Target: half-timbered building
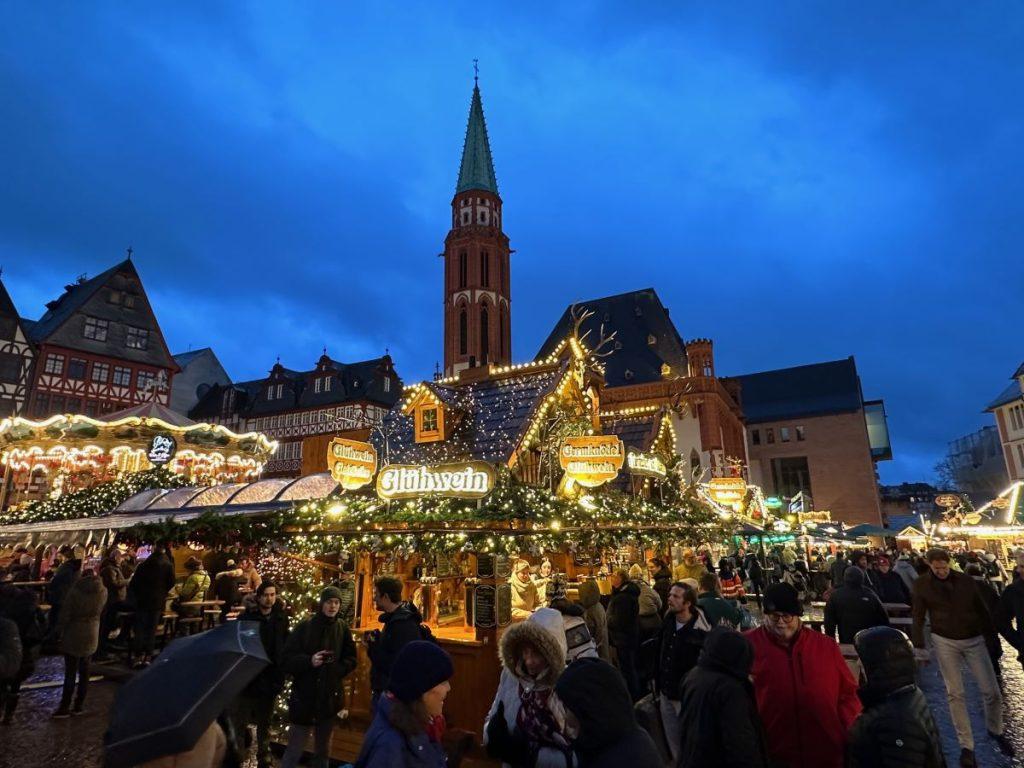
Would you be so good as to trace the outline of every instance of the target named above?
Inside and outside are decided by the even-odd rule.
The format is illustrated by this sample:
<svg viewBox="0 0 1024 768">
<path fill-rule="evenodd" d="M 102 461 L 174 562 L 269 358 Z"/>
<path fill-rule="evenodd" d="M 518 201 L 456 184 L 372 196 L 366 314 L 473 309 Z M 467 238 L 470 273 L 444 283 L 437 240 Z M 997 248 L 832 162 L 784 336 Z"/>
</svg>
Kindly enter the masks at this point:
<svg viewBox="0 0 1024 768">
<path fill-rule="evenodd" d="M 0 418 L 22 414 L 28 401 L 34 353 L 26 333 L 25 324 L 21 319 L 4 285 L 0 281 Z"/>
</svg>

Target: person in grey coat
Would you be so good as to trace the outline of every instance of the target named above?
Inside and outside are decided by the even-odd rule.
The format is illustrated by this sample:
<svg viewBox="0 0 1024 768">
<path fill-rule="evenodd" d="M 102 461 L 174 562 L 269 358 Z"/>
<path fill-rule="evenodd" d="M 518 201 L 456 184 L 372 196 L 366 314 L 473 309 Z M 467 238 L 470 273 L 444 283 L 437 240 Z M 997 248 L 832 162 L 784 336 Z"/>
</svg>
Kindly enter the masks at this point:
<svg viewBox="0 0 1024 768">
<path fill-rule="evenodd" d="M 59 647 L 65 658 L 65 671 L 61 703 L 53 717 L 58 719 L 82 713 L 87 692 L 90 658 L 98 648 L 101 617 L 106 603 L 107 591 L 100 578 L 89 571 L 75 582 L 67 593 L 58 622 L 61 633 Z M 70 709 L 72 695 L 76 689 L 75 682 L 76 672 L 78 679 L 74 708 Z"/>
<path fill-rule="evenodd" d="M 581 583 L 578 590 L 579 602 L 584 609 L 584 618 L 598 652 L 599 657 L 606 661 L 611 661 L 608 634 L 606 611 L 600 600 L 600 591 L 596 581 L 586 580 Z"/>
</svg>

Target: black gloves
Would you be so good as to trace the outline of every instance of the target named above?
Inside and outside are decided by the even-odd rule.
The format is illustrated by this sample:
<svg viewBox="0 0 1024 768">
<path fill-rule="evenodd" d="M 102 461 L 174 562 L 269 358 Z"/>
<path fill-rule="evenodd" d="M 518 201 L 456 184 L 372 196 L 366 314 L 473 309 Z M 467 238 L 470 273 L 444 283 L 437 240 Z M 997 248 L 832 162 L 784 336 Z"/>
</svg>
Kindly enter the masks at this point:
<svg viewBox="0 0 1024 768">
<path fill-rule="evenodd" d="M 488 723 L 486 731 L 488 740 L 487 751 L 489 756 L 517 768 L 531 765 L 528 742 L 523 734 L 517 730 L 509 731 L 504 712 L 504 703 L 500 702 L 497 710 Z"/>
</svg>

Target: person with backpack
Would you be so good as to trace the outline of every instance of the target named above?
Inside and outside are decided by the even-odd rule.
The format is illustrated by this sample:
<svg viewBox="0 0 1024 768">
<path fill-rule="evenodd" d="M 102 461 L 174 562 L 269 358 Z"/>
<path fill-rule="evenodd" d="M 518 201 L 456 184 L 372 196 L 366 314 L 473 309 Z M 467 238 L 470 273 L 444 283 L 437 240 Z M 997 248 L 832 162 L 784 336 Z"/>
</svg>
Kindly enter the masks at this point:
<svg viewBox="0 0 1024 768">
<path fill-rule="evenodd" d="M 326 764 L 330 740 L 336 718 L 343 705 L 343 680 L 356 668 L 356 648 L 348 626 L 337 617 L 341 609 L 342 595 L 338 588 L 329 585 L 321 592 L 317 614 L 298 624 L 286 642 L 283 658 L 283 668 L 293 679 L 288 705 L 289 732 L 287 745 L 281 764 L 281 768 L 296 768 L 310 734 L 314 734 L 314 759 L 320 764 Z"/>
<path fill-rule="evenodd" d="M 856 634 L 861 630 L 877 626 L 888 626 L 890 622 L 884 607 L 875 593 L 864 586 L 864 576 L 862 571 L 855 566 L 844 571 L 844 585 L 832 592 L 824 610 L 825 634 L 833 638 L 838 630 L 839 642 L 843 644 L 852 643 Z"/>
<path fill-rule="evenodd" d="M 588 579 L 581 582 L 578 590 L 579 598 L 579 603 L 584 610 L 583 616 L 590 634 L 595 644 L 599 658 L 610 662 L 611 658 L 606 611 L 600 600 L 601 596 L 597 582 L 592 579 Z"/>
<path fill-rule="evenodd" d="M 558 611 L 562 615 L 567 647 L 566 652 L 566 663 L 569 664 L 580 658 L 590 657 L 597 658 L 598 654 L 597 648 L 584 617 L 585 610 L 580 604 L 572 602 L 566 597 L 564 582 L 556 580 L 548 584 L 548 593 L 550 598 L 549 607 Z"/>
<path fill-rule="evenodd" d="M 33 673 L 47 629 L 46 621 L 38 606 L 37 598 L 34 591 L 7 584 L 0 584 L 0 616 L 12 621 L 17 625 L 21 650 L 21 658 L 19 667 L 11 677 L 0 678 L 0 723 L 7 725 L 11 723 L 19 700 L 20 687 Z"/>
<path fill-rule="evenodd" d="M 371 688 L 371 711 L 375 711 L 381 693 L 388 688 L 392 666 L 400 650 L 409 643 L 425 639 L 422 626 L 423 618 L 413 603 L 402 601 L 402 582 L 395 578 L 384 576 L 375 580 L 373 593 L 374 605 L 381 613 L 378 619 L 383 628 L 366 633 L 363 640 L 367 643 L 367 652 L 371 662 L 370 684 Z"/>
</svg>

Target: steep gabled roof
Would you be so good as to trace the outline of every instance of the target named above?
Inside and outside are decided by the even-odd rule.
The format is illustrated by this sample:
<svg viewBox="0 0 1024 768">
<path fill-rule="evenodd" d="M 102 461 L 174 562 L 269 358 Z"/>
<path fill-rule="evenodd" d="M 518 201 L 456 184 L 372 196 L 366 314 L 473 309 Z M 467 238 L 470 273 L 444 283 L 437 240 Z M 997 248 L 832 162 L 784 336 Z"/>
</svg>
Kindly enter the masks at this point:
<svg viewBox="0 0 1024 768">
<path fill-rule="evenodd" d="M 507 463 L 522 442 L 533 418 L 546 397 L 551 394 L 568 371 L 569 361 L 564 360 L 556 365 L 539 371 L 485 379 L 471 383 L 439 388 L 455 410 L 455 426 L 442 442 L 416 443 L 413 416 L 403 412 L 401 405 L 396 405 L 385 417 L 383 428 L 386 439 L 376 431 L 371 437 L 380 455 L 390 463 L 430 463 L 474 459 L 501 464 Z M 437 385 L 429 384 L 433 393 Z"/>
<path fill-rule="evenodd" d="M 32 325 L 32 340 L 37 343 L 45 340 L 59 329 L 61 325 L 85 304 L 109 279 L 126 265 L 131 265 L 130 260 L 126 260 L 91 278 L 66 286 L 65 293 L 53 301 L 47 303 L 47 312 Z"/>
<path fill-rule="evenodd" d="M 671 368 L 671 376 L 687 376 L 688 368 L 685 344 L 653 287 L 641 290 L 580 302 L 567 308 L 536 356 L 541 359 L 551 353 L 573 330 L 573 307 L 585 308 L 594 313 L 581 326 L 581 335 L 587 334 L 585 343 L 594 345 L 600 336 L 602 324 L 606 336 L 615 333 L 611 354 L 603 358 L 606 385 L 610 387 L 644 383 L 662 380 L 662 367 L 665 363 Z"/>
<path fill-rule="evenodd" d="M 845 359 L 738 376 L 741 387 L 741 407 L 748 424 L 856 411 L 863 408 L 863 396 L 853 356 Z"/>
<path fill-rule="evenodd" d="M 473 91 L 457 186 L 456 193 L 472 190 L 484 190 L 498 195 L 497 184 L 479 89 L 476 85 Z"/>
<path fill-rule="evenodd" d="M 985 409 L 985 411 L 992 411 L 1000 407 L 1016 401 L 1024 400 L 1024 393 L 1019 382 L 1015 379 L 1012 383 L 1008 385 L 996 398 L 991 401 Z"/>
<path fill-rule="evenodd" d="M 208 347 L 204 347 L 196 350 L 192 350 L 182 353 L 174 354 L 173 357 L 175 361 L 181 368 L 184 368 L 195 359 L 208 352 L 213 354 L 212 348 Z"/>
</svg>

